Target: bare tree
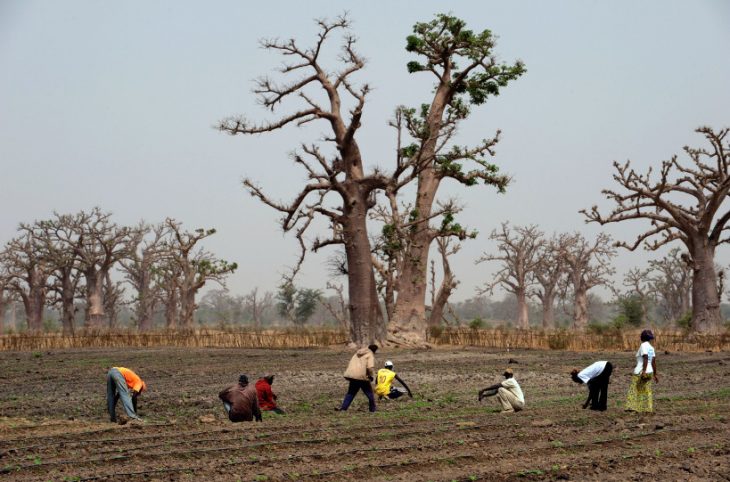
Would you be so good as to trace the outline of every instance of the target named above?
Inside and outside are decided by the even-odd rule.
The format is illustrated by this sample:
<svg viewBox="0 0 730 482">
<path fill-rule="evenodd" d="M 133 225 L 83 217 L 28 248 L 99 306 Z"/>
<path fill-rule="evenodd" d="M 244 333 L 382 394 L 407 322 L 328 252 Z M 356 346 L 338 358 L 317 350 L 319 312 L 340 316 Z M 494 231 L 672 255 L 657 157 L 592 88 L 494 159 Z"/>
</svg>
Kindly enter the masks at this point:
<svg viewBox="0 0 730 482">
<path fill-rule="evenodd" d="M 425 304 L 427 288 L 429 251 L 434 238 L 452 236 L 462 240 L 473 236 L 454 220 L 455 209 L 437 207 L 437 194 L 442 181 L 450 179 L 464 186 L 473 186 L 480 182 L 503 191 L 509 181 L 488 158 L 493 156 L 499 133 L 473 147 L 455 145 L 451 142 L 459 124 L 469 116 L 471 106 L 482 105 L 490 97 L 498 95 L 501 89 L 525 72 L 524 64 L 519 61 L 511 65 L 498 62 L 494 53 L 496 39 L 489 30 L 474 32 L 466 28 L 465 22 L 453 16 L 440 14 L 429 22 L 415 24 L 412 35 L 408 36 L 406 50 L 417 55 L 420 60 L 407 63 L 410 73 L 424 72 L 435 77 L 434 92 L 429 104 L 418 109 L 398 108 L 394 125 L 398 131 L 398 167 L 386 192 L 396 191 L 409 182 L 409 177 L 416 173 L 417 185 L 413 207 L 408 214 L 407 226 L 394 226 L 395 230 L 404 240 L 402 244 L 404 262 L 398 268 L 396 307 L 389 325 L 390 337 L 417 344 L 425 342 L 426 328 Z M 402 147 L 402 131 L 413 140 Z M 402 165 L 413 169 L 403 170 L 405 178 L 401 179 L 399 170 Z M 465 163 L 471 164 L 466 171 Z"/>
<path fill-rule="evenodd" d="M 562 255 L 563 247 L 561 243 L 564 242 L 565 238 L 553 235 L 551 239 L 545 241 L 540 248 L 537 256 L 539 261 L 535 267 L 533 273 L 536 287 L 531 292 L 541 301 L 542 307 L 542 327 L 547 330 L 555 328 L 555 314 L 554 310 L 556 298 L 560 292 L 560 283 L 566 274 L 566 267 L 564 259 Z"/>
<path fill-rule="evenodd" d="M 79 270 L 83 273 L 85 283 L 86 305 L 86 318 L 89 328 L 100 328 L 105 315 L 104 286 L 108 274 L 118 261 L 128 257 L 143 235 L 142 231 L 136 228 L 119 226 L 111 220 L 111 213 L 103 212 L 96 206 L 90 213 L 82 211 L 72 217 L 72 227 L 78 234 L 80 241 L 75 253 L 77 258 Z"/>
<path fill-rule="evenodd" d="M 0 254 L 0 262 L 5 268 L 6 289 L 10 289 L 20 297 L 24 306 L 28 329 L 33 332 L 41 331 L 43 327 L 43 315 L 50 283 L 50 278 L 53 268 L 46 259 L 42 257 L 31 231 L 21 226 L 22 234 L 7 243 L 4 250 Z"/>
<path fill-rule="evenodd" d="M 268 291 L 260 295 L 258 286 L 250 291 L 247 295 L 244 296 L 244 302 L 247 309 L 251 315 L 254 324 L 254 328 L 259 331 L 262 327 L 262 317 L 265 311 L 269 310 L 273 305 L 274 298 L 272 293 Z"/>
<path fill-rule="evenodd" d="M 15 302 L 14 292 L 10 285 L 10 280 L 2 266 L 0 266 L 0 335 L 5 332 L 5 317 L 8 307 Z"/>
<path fill-rule="evenodd" d="M 522 227 L 518 226 L 511 230 L 508 222 L 503 222 L 499 230 L 494 230 L 489 238 L 497 241 L 499 254 L 492 255 L 486 253 L 476 261 L 476 264 L 492 261 L 500 261 L 500 267 L 491 283 L 487 283 L 484 287 L 478 290 L 480 294 L 492 293 L 495 287 L 500 286 L 517 297 L 517 310 L 516 327 L 524 329 L 529 328 L 528 309 L 527 299 L 530 293 L 530 288 L 534 282 L 534 274 L 541 262 L 540 252 L 544 244 L 543 233 L 534 225 Z"/>
<path fill-rule="evenodd" d="M 315 239 L 311 246 L 314 251 L 329 245 L 344 245 L 347 258 L 349 303 L 352 341 L 360 344 L 383 339 L 385 334 L 382 314 L 379 307 L 366 224 L 368 211 L 374 204 L 374 191 L 384 186 L 385 181 L 378 171 L 366 175 L 356 137 L 369 89 L 367 84 L 357 87 L 351 77 L 365 66 L 365 61 L 355 50 L 355 38 L 349 33 L 350 21 L 342 15 L 333 21 L 317 20 L 320 31 L 314 46 L 308 49 L 300 47 L 294 39 L 285 41 L 269 40 L 262 41 L 262 47 L 279 53 L 293 61 L 282 67 L 281 72 L 284 76 L 304 75 L 288 83 L 279 84 L 268 78 L 259 79 L 254 91 L 263 105 L 273 111 L 286 99 L 296 97 L 304 102 L 304 107 L 270 122 L 254 124 L 242 118 L 223 120 L 219 126 L 220 130 L 232 134 L 256 134 L 274 131 L 289 125 L 301 125 L 315 121 L 325 121 L 331 129 L 325 140 L 336 148 L 336 155 L 328 156 L 316 145 L 302 145 L 300 152 L 294 155 L 294 161 L 305 169 L 309 180 L 290 203 L 284 204 L 274 201 L 249 178 L 243 184 L 253 196 L 283 214 L 282 225 L 285 232 L 294 231 L 303 250 L 293 271 L 295 275 L 304 259 L 306 248 L 303 235 L 318 214 L 329 220 L 332 232 L 330 239 Z M 344 33 L 340 57 L 341 69 L 334 71 L 323 64 L 322 51 L 327 40 L 339 31 Z M 346 102 L 353 102 L 347 120 L 342 111 Z M 340 199 L 335 203 L 326 203 L 329 193 Z M 326 102 L 317 101 L 317 94 L 325 94 Z"/>
<path fill-rule="evenodd" d="M 169 218 L 165 222 L 165 226 L 171 233 L 166 249 L 169 259 L 170 278 L 174 280 L 168 294 L 172 297 L 168 301 L 172 304 L 173 299 L 179 294 L 180 312 L 180 324 L 187 329 L 193 328 L 194 313 L 196 308 L 195 299 L 198 292 L 207 282 L 212 281 L 224 287 L 226 276 L 237 269 L 237 264 L 216 258 L 210 253 L 198 247 L 198 242 L 216 233 L 216 229 L 197 229 L 192 232 L 183 230 L 181 223 Z"/>
<path fill-rule="evenodd" d="M 343 285 L 327 281 L 326 288 L 334 290 L 336 293 L 336 306 L 330 300 L 324 299 L 321 302 L 324 307 L 336 320 L 345 332 L 349 332 L 350 330 L 349 310 L 347 308 L 347 304 L 343 293 L 344 289 Z"/>
<path fill-rule="evenodd" d="M 428 324 L 431 327 L 440 326 L 444 319 L 444 310 L 453 291 L 458 286 L 459 282 L 455 277 L 450 266 L 449 257 L 455 254 L 459 251 L 461 246 L 458 244 L 451 245 L 451 238 L 441 237 L 437 239 L 438 251 L 441 257 L 442 279 L 439 289 L 436 293 L 432 292 L 431 307 L 431 311 Z M 435 288 L 435 271 L 432 264 L 432 278 Z"/>
<path fill-rule="evenodd" d="M 111 280 L 111 274 L 108 270 L 105 275 L 103 286 L 103 297 L 104 309 L 107 319 L 107 326 L 110 330 L 116 328 L 118 324 L 118 317 L 121 310 L 121 306 L 124 304 L 123 298 L 124 292 L 123 282 Z"/>
<path fill-rule="evenodd" d="M 162 287 L 160 283 L 155 283 L 155 273 L 166 254 L 165 241 L 169 233 L 164 223 L 153 226 L 140 223 L 137 229 L 146 235 L 146 239 L 138 238 L 138 245 L 131 247 L 127 258 L 120 260 L 121 269 L 127 281 L 136 292 L 134 303 L 135 322 L 140 331 L 147 331 L 151 329 L 155 309 L 161 301 L 161 295 Z"/>
<path fill-rule="evenodd" d="M 654 297 L 658 299 L 659 305 L 666 320 L 675 321 L 690 313 L 691 307 L 691 294 L 692 270 L 689 257 L 686 253 L 682 253 L 680 248 L 673 248 L 664 258 L 649 261 L 650 269 L 649 285 Z"/>
<path fill-rule="evenodd" d="M 640 219 L 648 221 L 651 227 L 632 243 L 621 242 L 617 245 L 633 251 L 642 244 L 649 250 L 655 250 L 675 240 L 680 240 L 687 248 L 693 272 L 692 293 L 692 326 L 699 332 L 713 332 L 719 329 L 721 318 L 714 257 L 717 246 L 730 240 L 727 234 L 730 210 L 721 208 L 730 191 L 730 144 L 727 140 L 729 128 L 715 131 L 708 127 L 700 127 L 696 131 L 704 136 L 709 144 L 709 148 L 697 148 L 683 147 L 690 161 L 682 164 L 676 155 L 662 163 L 657 180 L 653 180 L 652 167 L 643 175 L 636 172 L 628 161 L 624 164 L 614 163 L 617 172 L 613 177 L 623 191 L 603 190 L 603 194 L 617 206 L 607 215 L 602 215 L 596 206 L 582 211 L 588 221 L 603 224 Z"/>
<path fill-rule="evenodd" d="M 562 235 L 560 243 L 562 247 L 561 255 L 567 267 L 568 275 L 568 285 L 572 288 L 573 298 L 573 328 L 580 330 L 586 329 L 588 321 L 588 291 L 597 286 L 610 284 L 610 277 L 615 271 L 610 263 L 616 252 L 612 245 L 611 237 L 601 232 L 592 244 L 578 233 Z"/>
</svg>

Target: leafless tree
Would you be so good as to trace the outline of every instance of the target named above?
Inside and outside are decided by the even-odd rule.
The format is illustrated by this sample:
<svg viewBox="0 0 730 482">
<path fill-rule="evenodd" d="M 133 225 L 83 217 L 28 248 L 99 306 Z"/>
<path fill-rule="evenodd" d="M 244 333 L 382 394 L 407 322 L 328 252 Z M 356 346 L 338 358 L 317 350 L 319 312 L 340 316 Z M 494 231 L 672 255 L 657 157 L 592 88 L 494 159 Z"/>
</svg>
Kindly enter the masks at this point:
<svg viewBox="0 0 730 482">
<path fill-rule="evenodd" d="M 5 316 L 8 308 L 15 300 L 15 296 L 10 284 L 10 280 L 2 266 L 0 266 L 0 335 L 5 332 Z"/>
<path fill-rule="evenodd" d="M 692 272 L 689 256 L 678 248 L 674 248 L 662 259 L 649 261 L 650 269 L 649 283 L 653 296 L 657 298 L 665 319 L 669 321 L 676 321 L 691 312 L 691 294 Z"/>
<path fill-rule="evenodd" d="M 641 315 L 644 322 L 648 321 L 649 308 L 654 296 L 651 284 L 650 277 L 651 269 L 631 268 L 625 275 L 623 281 L 623 286 L 628 289 L 627 295 L 635 297 L 641 306 Z"/>
<path fill-rule="evenodd" d="M 434 21 L 416 24 L 407 40 L 407 50 L 419 56 L 419 61 L 408 62 L 409 73 L 425 72 L 435 77 L 433 96 L 428 104 L 419 109 L 398 108 L 393 125 L 398 131 L 398 166 L 385 193 L 390 196 L 410 182 L 409 176 L 417 175 L 417 185 L 413 207 L 408 214 L 407 229 L 394 225 L 394 231 L 403 238 L 402 246 L 404 263 L 399 266 L 396 289 L 397 297 L 394 311 L 389 327 L 390 337 L 413 343 L 425 342 L 426 325 L 425 308 L 428 273 L 428 259 L 431 243 L 439 237 L 453 236 L 463 240 L 474 236 L 454 220 L 455 210 L 437 206 L 437 194 L 442 181 L 450 179 L 465 186 L 471 186 L 481 182 L 503 191 L 509 181 L 509 177 L 498 173 L 498 168 L 488 160 L 493 154 L 500 132 L 473 147 L 454 145 L 452 141 L 460 123 L 468 117 L 471 106 L 480 105 L 526 71 L 521 61 L 511 65 L 498 62 L 494 53 L 496 39 L 488 29 L 478 33 L 467 29 L 464 21 L 449 15 L 437 15 Z M 413 140 L 409 143 L 404 140 L 405 135 Z M 465 163 L 471 164 L 466 170 Z"/>
<path fill-rule="evenodd" d="M 6 289 L 12 290 L 23 301 L 28 329 L 33 332 L 42 331 L 43 314 L 46 303 L 53 267 L 42 257 L 31 231 L 21 227 L 22 234 L 8 242 L 0 255 L 0 263 L 5 269 Z"/>
<path fill-rule="evenodd" d="M 591 243 L 578 233 L 561 235 L 560 243 L 562 250 L 561 255 L 566 265 L 568 274 L 568 285 L 572 288 L 573 300 L 573 328 L 580 330 L 586 329 L 588 321 L 588 291 L 597 286 L 610 284 L 610 277 L 615 271 L 610 262 L 616 253 L 609 235 L 601 233 L 596 237 L 595 241 Z"/>
<path fill-rule="evenodd" d="M 127 281 L 136 292 L 134 303 L 135 322 L 140 331 L 149 331 L 152 327 L 152 321 L 156 307 L 161 301 L 162 287 L 160 283 L 155 283 L 155 272 L 166 255 L 165 244 L 166 237 L 170 234 L 164 223 L 152 226 L 140 223 L 137 229 L 146 235 L 144 239 L 138 238 L 139 244 L 130 248 L 128 258 L 120 260 L 121 269 Z"/>
<path fill-rule="evenodd" d="M 328 289 L 334 290 L 336 294 L 336 304 L 332 303 L 330 300 L 324 299 L 321 302 L 325 309 L 333 316 L 340 326 L 345 332 L 349 332 L 350 328 L 349 311 L 347 308 L 347 303 L 344 296 L 344 289 L 343 285 L 331 282 L 327 282 L 326 287 Z"/>
<path fill-rule="evenodd" d="M 171 233 L 165 249 L 169 258 L 168 271 L 173 284 L 169 289 L 168 295 L 172 298 L 179 296 L 180 310 L 180 323 L 184 328 L 189 329 L 193 327 L 193 320 L 196 307 L 195 300 L 197 293 L 207 282 L 212 281 L 225 287 L 225 277 L 237 269 L 237 264 L 218 259 L 208 252 L 198 246 L 199 242 L 215 233 L 216 229 L 197 229 L 192 232 L 183 230 L 181 223 L 169 218 L 164 222 L 165 226 Z M 172 304 L 174 300 L 167 300 Z"/>
<path fill-rule="evenodd" d="M 459 282 L 454 275 L 450 266 L 449 257 L 457 253 L 461 248 L 460 244 L 452 244 L 452 240 L 447 237 L 439 237 L 437 240 L 438 251 L 441 257 L 442 280 L 439 288 L 436 294 L 432 293 L 431 306 L 431 311 L 428 324 L 431 327 L 440 326 L 443 320 L 445 320 L 444 311 L 448 303 L 450 297 L 454 289 L 458 286 Z M 435 287 L 435 269 L 432 269 L 432 278 Z"/>
<path fill-rule="evenodd" d="M 542 327 L 547 330 L 555 328 L 555 302 L 557 297 L 560 293 L 560 283 L 566 274 L 566 265 L 562 253 L 564 248 L 561 243 L 565 241 L 566 238 L 553 235 L 550 239 L 545 241 L 540 247 L 537 256 L 539 260 L 533 271 L 535 286 L 532 290 L 532 294 L 540 300 L 542 305 Z"/>
<path fill-rule="evenodd" d="M 244 302 L 247 309 L 250 313 L 256 330 L 260 330 L 262 327 L 262 316 L 265 311 L 270 309 L 273 306 L 274 298 L 272 293 L 268 291 L 260 295 L 258 286 L 249 292 L 248 294 L 244 296 Z"/>
<path fill-rule="evenodd" d="M 530 288 L 534 282 L 534 274 L 541 262 L 540 252 L 544 244 L 543 233 L 536 225 L 531 225 L 522 227 L 518 226 L 512 230 L 507 222 L 503 222 L 499 230 L 494 230 L 489 238 L 497 242 L 499 254 L 485 254 L 477 260 L 476 264 L 492 261 L 500 261 L 500 267 L 492 282 L 488 283 L 482 288 L 478 290 L 480 294 L 492 293 L 495 287 L 500 286 L 507 291 L 514 294 L 517 300 L 517 312 L 516 327 L 524 329 L 529 328 L 528 309 L 527 299 L 530 293 Z"/>
<path fill-rule="evenodd" d="M 124 287 L 122 282 L 112 280 L 111 274 L 108 270 L 105 275 L 103 286 L 103 297 L 104 309 L 107 319 L 107 326 L 109 329 L 113 329 L 117 327 L 119 314 L 124 303 L 123 299 L 124 293 Z"/>
<path fill-rule="evenodd" d="M 355 50 L 355 38 L 349 33 L 350 21 L 343 16 L 332 21 L 318 20 L 319 34 L 313 48 L 301 48 L 295 40 L 264 40 L 261 47 L 280 53 L 292 61 L 281 68 L 281 74 L 290 78 L 302 74 L 288 83 L 280 84 L 269 78 L 260 78 L 254 91 L 263 105 L 273 111 L 285 100 L 295 97 L 303 102 L 304 107 L 270 122 L 255 124 L 241 118 L 223 120 L 219 126 L 220 130 L 232 134 L 256 134 L 274 131 L 290 125 L 300 126 L 315 121 L 326 121 L 330 130 L 325 140 L 336 149 L 336 155 L 328 156 L 315 144 L 303 144 L 293 160 L 307 171 L 309 180 L 289 204 L 273 201 L 253 180 L 245 179 L 244 185 L 253 196 L 283 214 L 282 225 L 285 232 L 294 231 L 303 250 L 293 272 L 298 271 L 307 248 L 303 236 L 315 217 L 320 214 L 330 221 L 332 237 L 314 240 L 310 248 L 315 251 L 326 246 L 343 244 L 347 255 L 349 304 L 352 340 L 360 344 L 384 339 L 385 331 L 377 295 L 366 222 L 368 209 L 374 205 L 374 190 L 383 187 L 385 181 L 378 171 L 366 174 L 356 136 L 370 88 L 367 84 L 357 87 L 352 77 L 364 67 L 365 61 Z M 344 32 L 339 71 L 323 65 L 322 53 L 326 42 L 337 32 Z M 342 111 L 349 101 L 353 104 L 347 119 Z M 327 203 L 330 193 L 338 198 L 338 202 Z M 321 94 L 327 97 L 324 103 L 316 98 Z"/>
<path fill-rule="evenodd" d="M 103 212 L 100 208 L 96 207 L 88 213 L 83 211 L 73 216 L 72 224 L 80 239 L 79 245 L 76 249 L 76 255 L 79 269 L 83 274 L 85 283 L 86 305 L 86 319 L 90 328 L 100 328 L 105 314 L 104 305 L 104 285 L 108 274 L 119 261 L 128 257 L 143 235 L 142 231 L 136 228 L 116 225 L 111 219 L 111 213 Z"/>
<path fill-rule="evenodd" d="M 642 244 L 649 250 L 655 250 L 675 240 L 679 240 L 686 246 L 693 271 L 692 294 L 692 326 L 699 332 L 713 332 L 719 329 L 721 318 L 714 257 L 717 246 L 729 241 L 726 224 L 730 218 L 730 209 L 722 207 L 730 191 L 730 144 L 728 140 L 728 128 L 715 131 L 708 127 L 700 127 L 696 131 L 704 136 L 709 144 L 708 148 L 697 148 L 683 147 L 690 161 L 682 163 L 676 155 L 662 163 L 656 181 L 651 167 L 646 174 L 638 174 L 628 161 L 624 164 L 614 163 L 616 170 L 613 178 L 620 185 L 621 191 L 603 190 L 603 194 L 616 205 L 611 213 L 603 215 L 596 206 L 582 211 L 588 221 L 604 224 L 640 219 L 648 221 L 651 227 L 632 243 L 621 242 L 617 244 L 632 251 Z"/>
</svg>

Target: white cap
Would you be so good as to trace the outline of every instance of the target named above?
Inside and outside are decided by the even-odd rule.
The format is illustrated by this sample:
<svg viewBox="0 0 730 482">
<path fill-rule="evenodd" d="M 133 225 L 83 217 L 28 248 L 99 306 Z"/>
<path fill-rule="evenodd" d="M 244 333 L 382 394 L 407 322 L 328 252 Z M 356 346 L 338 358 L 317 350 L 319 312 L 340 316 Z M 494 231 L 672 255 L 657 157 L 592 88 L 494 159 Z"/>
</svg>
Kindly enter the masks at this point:
<svg viewBox="0 0 730 482">
<path fill-rule="evenodd" d="M 394 366 L 392 361 L 388 360 L 387 360 L 384 365 L 386 367 L 392 367 Z"/>
</svg>

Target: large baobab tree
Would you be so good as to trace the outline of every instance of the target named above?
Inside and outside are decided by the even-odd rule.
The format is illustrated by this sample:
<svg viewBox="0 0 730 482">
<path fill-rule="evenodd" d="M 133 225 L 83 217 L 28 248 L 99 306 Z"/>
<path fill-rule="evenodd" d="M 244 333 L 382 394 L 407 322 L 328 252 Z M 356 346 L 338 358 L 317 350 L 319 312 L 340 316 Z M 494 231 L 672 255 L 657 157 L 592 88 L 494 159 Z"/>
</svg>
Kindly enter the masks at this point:
<svg viewBox="0 0 730 482">
<path fill-rule="evenodd" d="M 0 263 L 5 269 L 6 286 L 20 297 L 24 306 L 28 330 L 35 332 L 41 331 L 43 327 L 43 315 L 48 293 L 51 275 L 53 269 L 41 254 L 32 232 L 25 230 L 21 227 L 22 234 L 7 243 L 4 250 L 0 254 Z"/>
<path fill-rule="evenodd" d="M 567 284 L 572 288 L 573 296 L 573 329 L 583 330 L 587 327 L 589 315 L 588 308 L 588 290 L 601 285 L 609 285 L 611 276 L 615 271 L 610 263 L 616 252 L 612 244 L 611 237 L 601 232 L 592 244 L 578 233 L 562 235 L 560 243 L 562 247 L 561 255 L 566 265 L 567 271 Z"/>
<path fill-rule="evenodd" d="M 701 148 L 683 147 L 689 162 L 681 162 L 676 154 L 670 160 L 663 161 L 656 177 L 651 167 L 646 174 L 637 173 L 631 166 L 630 160 L 623 164 L 614 161 L 616 172 L 612 178 L 620 185 L 620 190 L 605 190 L 601 192 L 616 205 L 609 214 L 603 215 L 596 206 L 582 211 L 589 222 L 604 224 L 635 220 L 648 220 L 649 228 L 632 243 L 622 242 L 617 244 L 631 251 L 642 245 L 651 251 L 679 239 L 686 247 L 693 272 L 692 291 L 692 327 L 699 332 L 714 332 L 720 328 L 720 299 L 714 257 L 717 246 L 730 240 L 727 234 L 730 212 L 725 201 L 730 191 L 730 145 L 727 128 L 716 131 L 708 127 L 700 127 L 696 131 L 704 136 L 709 145 Z"/>
<path fill-rule="evenodd" d="M 499 174 L 496 166 L 488 160 L 493 154 L 500 133 L 472 147 L 455 145 L 451 141 L 460 123 L 469 117 L 471 107 L 481 105 L 526 71 L 521 60 L 511 64 L 497 62 L 494 50 L 496 38 L 489 29 L 478 33 L 468 29 L 464 21 L 450 15 L 439 14 L 433 21 L 414 24 L 413 34 L 407 37 L 406 50 L 418 56 L 418 60 L 410 61 L 407 66 L 410 73 L 426 73 L 435 77 L 433 98 L 419 109 L 400 108 L 398 113 L 404 122 L 396 122 L 396 127 L 402 126 L 413 142 L 401 148 L 401 128 L 398 135 L 399 156 L 407 158 L 407 164 L 413 171 L 403 171 L 417 176 L 415 200 L 409 213 L 406 231 L 395 225 L 395 230 L 402 238 L 403 259 L 408 260 L 399 266 L 396 291 L 397 298 L 393 316 L 389 323 L 389 330 L 392 338 L 418 343 L 425 341 L 426 324 L 425 303 L 427 288 L 429 250 L 434 239 L 450 234 L 466 240 L 467 232 L 453 220 L 453 210 L 436 208 L 437 194 L 442 181 L 450 179 L 465 186 L 472 186 L 481 182 L 503 191 L 509 181 L 509 177 Z M 404 183 L 391 182 L 388 189 L 393 190 Z M 441 218 L 441 222 L 431 226 L 435 218 Z M 399 179 L 397 170 L 393 179 Z"/>
<path fill-rule="evenodd" d="M 96 207 L 89 213 L 82 211 L 72 217 L 73 228 L 78 234 L 80 241 L 76 253 L 79 269 L 84 276 L 86 304 L 86 318 L 89 328 L 100 328 L 105 315 L 104 288 L 108 274 L 119 261 L 128 257 L 133 249 L 138 244 L 143 232 L 136 228 L 120 226 L 111 220 L 111 213 L 103 212 L 100 208 Z"/>
<path fill-rule="evenodd" d="M 650 268 L 648 280 L 652 296 L 656 298 L 663 315 L 667 321 L 676 321 L 690 313 L 691 307 L 692 275 L 692 269 L 689 256 L 678 247 L 673 249 L 661 259 L 649 261 Z"/>
<path fill-rule="evenodd" d="M 174 289 L 179 297 L 180 309 L 180 317 L 179 324 L 186 329 L 192 328 L 196 306 L 195 299 L 197 294 L 209 280 L 224 286 L 225 277 L 237 269 L 237 264 L 216 258 L 210 253 L 199 247 L 198 243 L 204 239 L 216 233 L 215 229 L 204 229 L 200 228 L 190 232 L 183 229 L 181 223 L 169 218 L 164 223 L 170 234 L 166 249 L 168 260 L 174 279 Z"/>
<path fill-rule="evenodd" d="M 332 21 L 318 20 L 319 34 L 312 48 L 303 48 L 294 40 L 264 40 L 261 47 L 279 53 L 291 61 L 282 67 L 281 72 L 289 80 L 281 84 L 269 78 L 259 79 L 254 90 L 265 107 L 274 112 L 284 100 L 295 98 L 303 102 L 303 107 L 269 122 L 254 124 L 243 118 L 233 118 L 221 121 L 219 129 L 232 135 L 267 133 L 292 125 L 299 126 L 316 121 L 324 121 L 328 126 L 325 143 L 335 148 L 329 155 L 314 144 L 303 144 L 293 160 L 307 172 L 308 180 L 290 203 L 275 202 L 252 180 L 246 179 L 243 184 L 253 196 L 283 214 L 282 227 L 285 232 L 295 232 L 302 251 L 293 273 L 300 267 L 306 249 L 316 250 L 331 245 L 344 245 L 347 261 L 348 291 L 352 341 L 361 344 L 384 339 L 385 329 L 379 305 L 371 257 L 371 248 L 367 230 L 367 212 L 373 206 L 375 190 L 383 187 L 385 180 L 379 172 L 366 173 L 356 136 L 370 88 L 367 84 L 356 86 L 353 76 L 365 66 L 365 61 L 355 50 L 355 38 L 349 33 L 350 23 L 345 16 Z M 314 240 L 311 246 L 306 247 L 303 236 L 317 215 L 325 216 L 331 226 L 331 238 Z M 339 32 L 344 33 L 339 68 L 326 67 L 323 55 L 325 43 Z M 352 106 L 346 114 L 347 104 Z"/>
<path fill-rule="evenodd" d="M 562 254 L 563 248 L 562 243 L 565 238 L 553 235 L 551 239 L 545 241 L 540 248 L 537 255 L 539 260 L 533 271 L 535 286 L 531 292 L 541 301 L 542 307 L 542 328 L 547 330 L 555 328 L 555 313 L 554 311 L 556 298 L 560 292 L 560 283 L 566 275 L 566 267 Z"/>
<path fill-rule="evenodd" d="M 155 309 L 161 300 L 161 285 L 155 282 L 155 271 L 166 255 L 165 240 L 169 233 L 164 223 L 149 226 L 141 222 L 137 229 L 145 235 L 144 239 L 140 238 L 137 246 L 130 246 L 128 257 L 120 260 L 121 269 L 127 281 L 137 293 L 134 299 L 134 319 L 140 332 L 151 330 Z"/>
<path fill-rule="evenodd" d="M 492 282 L 486 284 L 484 288 L 480 289 L 480 294 L 493 291 L 495 287 L 500 286 L 516 296 L 517 306 L 516 327 L 524 329 L 529 328 L 528 309 L 527 299 L 530 293 L 530 288 L 534 282 L 534 274 L 541 261 L 540 252 L 544 244 L 543 233 L 534 225 L 510 228 L 509 223 L 503 222 L 499 230 L 494 230 L 489 238 L 498 242 L 498 254 L 485 254 L 476 261 L 477 264 L 484 262 L 496 261 L 500 262 L 500 267 L 494 277 Z"/>
</svg>

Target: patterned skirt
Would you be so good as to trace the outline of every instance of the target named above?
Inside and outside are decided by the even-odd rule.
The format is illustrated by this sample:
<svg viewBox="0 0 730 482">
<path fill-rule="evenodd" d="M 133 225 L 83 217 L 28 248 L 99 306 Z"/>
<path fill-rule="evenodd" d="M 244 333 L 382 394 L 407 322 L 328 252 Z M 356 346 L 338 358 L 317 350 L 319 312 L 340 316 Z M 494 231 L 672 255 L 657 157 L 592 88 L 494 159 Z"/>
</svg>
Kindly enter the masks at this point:
<svg viewBox="0 0 730 482">
<path fill-rule="evenodd" d="M 625 409 L 629 411 L 642 412 L 653 412 L 653 400 L 652 379 L 651 375 L 645 375 L 643 378 L 639 375 L 632 375 L 632 380 L 627 395 L 627 399 Z"/>
</svg>

